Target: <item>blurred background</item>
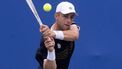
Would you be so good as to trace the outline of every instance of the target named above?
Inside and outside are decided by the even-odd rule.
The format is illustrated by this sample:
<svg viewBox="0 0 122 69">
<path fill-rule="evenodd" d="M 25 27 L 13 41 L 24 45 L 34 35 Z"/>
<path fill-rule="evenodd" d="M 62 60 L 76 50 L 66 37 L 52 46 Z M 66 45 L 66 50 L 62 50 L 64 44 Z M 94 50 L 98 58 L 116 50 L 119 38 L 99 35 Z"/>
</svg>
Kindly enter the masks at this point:
<svg viewBox="0 0 122 69">
<path fill-rule="evenodd" d="M 81 29 L 80 32 L 80 36 L 75 45 L 75 50 L 73 54 L 69 68 L 70 69 L 122 69 L 122 0 L 66 0 L 71 2 L 75 5 L 78 15 L 79 16 L 75 17 L 75 22 L 79 25 Z M 40 34 L 39 29 L 39 25 L 31 11 L 27 4 L 25 0 L 1 0 L 0 3 L 0 69 L 36 69 L 38 68 L 38 64 L 36 60 L 35 59 L 35 54 L 36 50 L 39 46 L 41 32 Z M 57 4 L 64 0 L 33 0 L 33 1 L 42 20 L 44 24 L 51 25 L 55 21 L 54 18 L 55 9 Z M 48 13 L 43 11 L 43 5 L 48 2 L 52 5 L 52 10 Z"/>
</svg>

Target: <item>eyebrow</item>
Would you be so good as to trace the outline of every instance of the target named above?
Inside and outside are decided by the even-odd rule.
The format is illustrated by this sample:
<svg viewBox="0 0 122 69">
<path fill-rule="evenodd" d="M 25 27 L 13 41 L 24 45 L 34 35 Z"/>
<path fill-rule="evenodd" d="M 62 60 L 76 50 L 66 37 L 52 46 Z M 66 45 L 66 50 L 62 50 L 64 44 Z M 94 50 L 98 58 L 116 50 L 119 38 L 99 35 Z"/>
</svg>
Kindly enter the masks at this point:
<svg viewBox="0 0 122 69">
<path fill-rule="evenodd" d="M 72 14 L 63 14 L 64 17 L 66 17 L 70 15 L 72 17 L 73 16 L 74 17 L 76 15 Z"/>
</svg>

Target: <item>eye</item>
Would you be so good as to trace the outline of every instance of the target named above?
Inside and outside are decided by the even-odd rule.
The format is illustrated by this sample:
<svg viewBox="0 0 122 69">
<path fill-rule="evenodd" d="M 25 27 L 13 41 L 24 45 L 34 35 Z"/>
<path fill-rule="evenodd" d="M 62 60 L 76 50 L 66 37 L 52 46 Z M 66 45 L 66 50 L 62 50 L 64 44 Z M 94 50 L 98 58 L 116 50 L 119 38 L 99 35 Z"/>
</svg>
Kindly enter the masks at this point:
<svg viewBox="0 0 122 69">
<path fill-rule="evenodd" d="M 69 18 L 74 19 L 74 15 L 73 15 Z"/>
<path fill-rule="evenodd" d="M 64 19 L 65 18 L 68 18 L 68 14 L 63 14 Z"/>
<path fill-rule="evenodd" d="M 72 14 L 74 15 L 67 14 L 63 14 L 63 17 L 66 19 L 71 18 L 69 19 L 74 20 L 74 16 L 76 15 Z"/>
</svg>

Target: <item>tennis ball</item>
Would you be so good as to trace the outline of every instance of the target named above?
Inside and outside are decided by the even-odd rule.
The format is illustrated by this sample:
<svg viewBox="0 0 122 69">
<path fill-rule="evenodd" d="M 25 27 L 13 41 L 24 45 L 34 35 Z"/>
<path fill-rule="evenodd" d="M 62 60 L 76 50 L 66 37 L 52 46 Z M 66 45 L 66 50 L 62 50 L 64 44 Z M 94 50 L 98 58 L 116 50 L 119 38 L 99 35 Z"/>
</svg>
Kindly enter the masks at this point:
<svg viewBox="0 0 122 69">
<path fill-rule="evenodd" d="M 45 3 L 43 6 L 43 10 L 47 12 L 51 11 L 52 7 L 50 3 Z"/>
</svg>

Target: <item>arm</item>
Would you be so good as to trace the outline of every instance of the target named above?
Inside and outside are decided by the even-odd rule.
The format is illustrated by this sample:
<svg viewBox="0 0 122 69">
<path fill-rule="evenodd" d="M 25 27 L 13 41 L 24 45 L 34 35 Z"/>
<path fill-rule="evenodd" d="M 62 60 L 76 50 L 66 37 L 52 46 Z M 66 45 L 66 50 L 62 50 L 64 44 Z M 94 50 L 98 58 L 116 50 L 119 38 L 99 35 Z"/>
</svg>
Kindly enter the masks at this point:
<svg viewBox="0 0 122 69">
<path fill-rule="evenodd" d="M 57 39 L 69 41 L 76 41 L 74 40 L 78 39 L 79 35 L 79 30 L 77 25 L 73 24 L 73 26 L 72 24 L 69 30 L 62 31 L 58 30 L 60 31 L 54 31 L 55 35 L 53 37 Z"/>
<path fill-rule="evenodd" d="M 69 41 L 76 41 L 74 40 L 78 39 L 79 35 L 79 28 L 78 30 L 77 25 L 71 25 L 71 26 L 70 30 L 63 31 L 64 36 L 64 40 Z"/>
<path fill-rule="evenodd" d="M 47 59 L 44 59 L 43 67 L 45 67 L 42 69 L 56 69 L 57 65 L 56 66 L 55 56 L 56 58 L 55 54 L 55 50 L 54 49 L 55 43 L 53 38 L 46 36 L 48 37 L 44 37 L 45 42 L 44 40 L 45 47 L 46 47 L 48 51 L 47 55 Z"/>
<path fill-rule="evenodd" d="M 45 28 L 46 31 L 43 32 L 43 35 L 52 37 L 56 39 L 64 40 L 69 41 L 73 41 L 77 39 L 78 39 L 79 35 L 79 30 L 77 26 L 78 25 L 73 24 L 73 26 L 72 24 L 69 30 L 62 31 L 58 30 L 59 31 L 55 30 L 56 31 L 52 30 L 48 29 L 50 28 Z M 41 30 L 41 32 L 42 32 L 42 31 Z"/>
</svg>

